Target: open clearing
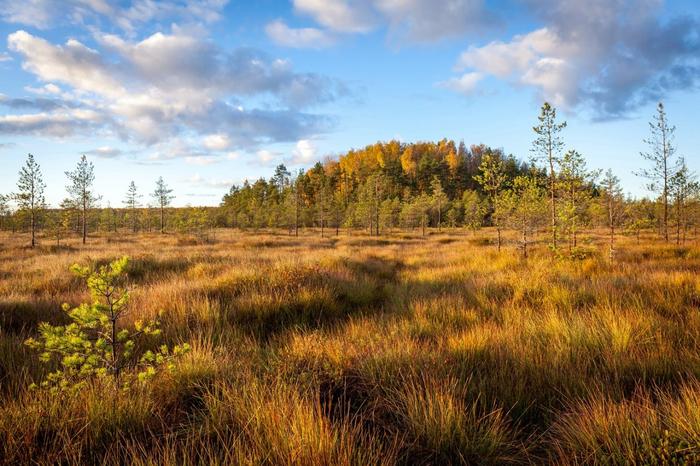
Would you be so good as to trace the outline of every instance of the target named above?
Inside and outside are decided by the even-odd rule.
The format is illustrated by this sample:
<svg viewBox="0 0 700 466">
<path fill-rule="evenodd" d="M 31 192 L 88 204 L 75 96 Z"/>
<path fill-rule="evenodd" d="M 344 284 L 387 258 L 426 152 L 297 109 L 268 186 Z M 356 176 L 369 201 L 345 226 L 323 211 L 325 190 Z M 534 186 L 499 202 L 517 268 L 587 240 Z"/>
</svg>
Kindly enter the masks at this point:
<svg viewBox="0 0 700 466">
<path fill-rule="evenodd" d="M 615 264 L 609 261 L 604 236 L 583 238 L 585 258 L 555 259 L 544 245 L 536 245 L 529 259 L 523 261 L 510 243 L 499 254 L 490 242 L 494 233 L 487 229 L 474 234 L 457 230 L 427 235 L 399 233 L 378 237 L 345 234 L 324 238 L 308 231 L 298 238 L 279 232 L 246 233 L 219 229 L 205 245 L 168 234 L 92 238 L 85 247 L 73 240 L 56 249 L 47 238 L 34 250 L 24 247 L 27 238 L 0 236 L 0 457 L 5 463 L 190 464 L 499 464 L 512 463 L 601 464 L 700 461 L 700 275 L 700 249 L 696 240 L 683 247 L 663 245 L 656 237 L 620 238 Z M 103 263 L 128 254 L 131 295 L 129 322 L 162 312 L 162 343 L 189 343 L 192 347 L 173 373 L 159 373 L 154 382 L 122 394 L 96 382 L 70 398 L 27 389 L 31 382 L 40 380 L 47 369 L 23 342 L 35 333 L 39 322 L 65 323 L 61 303 L 75 305 L 90 300 L 83 282 L 67 271 L 72 263 Z"/>
</svg>

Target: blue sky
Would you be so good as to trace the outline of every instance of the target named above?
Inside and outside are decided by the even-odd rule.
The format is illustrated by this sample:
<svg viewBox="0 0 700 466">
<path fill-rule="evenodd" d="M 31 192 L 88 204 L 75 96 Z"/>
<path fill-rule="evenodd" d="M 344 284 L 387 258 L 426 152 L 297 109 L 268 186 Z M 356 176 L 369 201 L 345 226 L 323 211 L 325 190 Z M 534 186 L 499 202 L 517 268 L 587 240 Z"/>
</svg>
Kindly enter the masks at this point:
<svg viewBox="0 0 700 466">
<path fill-rule="evenodd" d="M 66 196 L 64 171 L 72 169 L 83 152 L 95 163 L 97 189 L 104 205 L 120 206 L 130 180 L 146 195 L 160 175 L 175 189 L 176 205 L 216 205 L 232 183 L 269 175 L 279 162 L 294 168 L 308 167 L 319 159 L 381 140 L 437 140 L 444 137 L 499 147 L 521 158 L 528 158 L 538 109 L 544 99 L 553 102 L 570 125 L 565 132 L 565 145 L 586 155 L 592 168 L 613 168 L 630 194 L 645 195 L 644 181 L 634 176 L 656 103 L 662 99 L 677 130 L 678 153 L 684 155 L 692 169 L 700 170 L 698 119 L 700 104 L 700 7 L 696 0 L 166 0 L 106 0 L 0 0 L 0 157 L 0 193 L 15 190 L 18 171 L 29 151 L 37 157 L 47 183 L 47 200 L 55 206 Z"/>
</svg>

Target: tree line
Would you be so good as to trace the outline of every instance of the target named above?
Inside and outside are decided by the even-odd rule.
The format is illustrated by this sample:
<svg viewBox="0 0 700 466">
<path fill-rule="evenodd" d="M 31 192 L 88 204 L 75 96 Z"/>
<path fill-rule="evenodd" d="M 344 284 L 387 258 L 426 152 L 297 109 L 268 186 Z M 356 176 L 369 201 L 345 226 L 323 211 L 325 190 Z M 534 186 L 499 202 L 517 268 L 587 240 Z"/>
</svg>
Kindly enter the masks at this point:
<svg viewBox="0 0 700 466">
<path fill-rule="evenodd" d="M 83 244 L 87 241 L 89 231 L 116 232 L 127 227 L 134 233 L 141 231 L 158 231 L 164 234 L 166 226 L 166 212 L 171 213 L 170 226 L 179 231 L 203 233 L 210 223 L 210 208 L 194 208 L 172 209 L 173 191 L 160 176 L 156 181 L 151 196 L 153 202 L 144 207 L 141 201 L 143 197 L 133 180 L 128 184 L 122 208 L 99 207 L 100 196 L 94 192 L 94 166 L 83 154 L 74 170 L 65 172 L 67 180 L 66 191 L 68 195 L 57 208 L 48 208 L 44 193 L 46 187 L 40 167 L 32 154 L 28 154 L 25 164 L 20 169 L 16 192 L 0 196 L 0 230 L 25 231 L 30 232 L 30 247 L 36 247 L 38 230 L 44 229 L 60 245 L 61 239 L 72 233 L 80 236 Z"/>
<path fill-rule="evenodd" d="M 143 207 L 139 190 L 133 181 L 128 186 L 122 208 L 96 208 L 100 198 L 93 192 L 94 166 L 83 156 L 73 171 L 66 172 L 68 196 L 58 209 L 47 209 L 43 194 L 45 186 L 39 167 L 31 153 L 20 172 L 16 193 L 0 197 L 0 229 L 29 230 L 33 247 L 37 229 L 46 228 L 60 241 L 60 235 L 75 231 L 85 243 L 89 231 L 163 231 L 167 228 L 203 234 L 211 227 L 230 227 L 246 229 L 284 228 L 296 236 L 302 228 L 316 228 L 322 236 L 339 233 L 341 229 L 364 229 L 372 236 L 400 228 L 418 230 L 425 235 L 428 228 L 462 227 L 475 230 L 484 226 L 494 226 L 496 247 L 501 248 L 503 230 L 517 230 L 522 253 L 525 257 L 537 231 L 548 229 L 551 249 L 576 252 L 581 229 L 603 227 L 609 231 L 611 256 L 615 248 L 615 235 L 621 230 L 639 236 L 644 230 L 655 230 L 667 242 L 683 243 L 700 221 L 700 189 L 695 175 L 677 153 L 674 143 L 675 128 L 669 122 L 663 103 L 659 104 L 650 125 L 650 136 L 644 140 L 649 149 L 640 155 L 647 166 L 638 172 L 657 197 L 638 199 L 625 197 L 619 179 L 610 171 L 590 170 L 583 155 L 573 148 L 567 148 L 564 137 L 567 123 L 558 118 L 556 109 L 545 102 L 537 118 L 530 157 L 525 161 L 483 144 L 469 146 L 446 139 L 436 142 L 403 143 L 398 141 L 380 142 L 316 163 L 312 168 L 292 173 L 281 163 L 270 178 L 232 186 L 218 208 L 170 208 L 173 192 L 160 177 L 156 182 L 151 204 Z M 13 199 L 17 209 L 9 209 Z"/>
<path fill-rule="evenodd" d="M 610 250 L 612 255 L 616 232 L 623 229 L 638 236 L 643 230 L 657 230 L 667 243 L 675 226 L 675 241 L 680 244 L 686 240 L 688 231 L 700 221 L 700 189 L 694 173 L 690 171 L 683 157 L 677 156 L 674 141 L 675 126 L 670 126 L 663 103 L 659 104 L 650 126 L 650 137 L 644 141 L 650 149 L 640 155 L 649 166 L 636 173 L 648 181 L 648 188 L 658 196 L 654 200 L 625 198 L 619 179 L 609 170 L 604 172 L 588 168 L 585 157 L 574 148 L 566 149 L 564 134 L 568 123 L 558 120 L 556 109 L 546 102 L 542 107 L 535 126 L 531 155 L 525 162 L 496 149 L 482 145 L 465 146 L 446 139 L 438 142 L 402 143 L 398 141 L 380 142 L 316 164 L 310 170 L 290 173 L 284 165 L 279 165 L 270 179 L 263 178 L 234 187 L 223 198 L 220 215 L 227 226 L 243 228 L 284 227 L 294 234 L 304 227 L 315 227 L 324 236 L 329 229 L 363 228 L 371 235 L 398 228 L 418 229 L 425 234 L 426 228 L 461 227 L 476 229 L 486 225 L 495 227 L 497 248 L 501 249 L 503 229 L 518 230 L 522 252 L 526 256 L 534 232 L 546 228 L 550 231 L 550 247 L 572 252 L 577 248 L 580 229 L 605 226 L 610 234 Z"/>
</svg>

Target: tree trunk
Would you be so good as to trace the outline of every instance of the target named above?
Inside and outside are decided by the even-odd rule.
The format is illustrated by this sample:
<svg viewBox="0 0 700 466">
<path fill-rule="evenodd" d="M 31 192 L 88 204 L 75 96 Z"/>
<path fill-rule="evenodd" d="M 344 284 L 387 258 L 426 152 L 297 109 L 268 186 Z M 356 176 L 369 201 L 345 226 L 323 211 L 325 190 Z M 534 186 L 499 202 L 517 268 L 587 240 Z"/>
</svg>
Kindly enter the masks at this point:
<svg viewBox="0 0 700 466">
<path fill-rule="evenodd" d="M 87 219 L 86 210 L 86 206 L 84 202 L 83 206 L 82 215 L 82 244 L 86 244 L 87 230 L 87 222 L 86 224 Z"/>
<path fill-rule="evenodd" d="M 35 248 L 35 211 L 33 207 L 31 210 L 31 248 Z"/>
</svg>

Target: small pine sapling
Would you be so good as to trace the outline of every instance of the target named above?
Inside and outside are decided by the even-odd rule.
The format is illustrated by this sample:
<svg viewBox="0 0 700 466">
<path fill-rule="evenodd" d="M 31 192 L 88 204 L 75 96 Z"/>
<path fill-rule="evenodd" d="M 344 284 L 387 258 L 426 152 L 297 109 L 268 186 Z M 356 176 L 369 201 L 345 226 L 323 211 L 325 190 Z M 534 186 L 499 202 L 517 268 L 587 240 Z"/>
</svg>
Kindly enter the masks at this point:
<svg viewBox="0 0 700 466">
<path fill-rule="evenodd" d="M 55 326 L 45 322 L 40 324 L 38 339 L 30 338 L 25 343 L 30 347 L 40 352 L 40 358 L 44 363 L 58 362 L 58 368 L 47 376 L 40 386 L 55 392 L 79 389 L 91 380 L 112 377 L 116 389 L 128 389 L 134 381 L 144 382 L 154 376 L 160 368 L 174 369 L 174 360 L 191 349 L 187 343 L 170 348 L 162 344 L 157 350 L 138 351 L 137 345 L 148 337 L 157 337 L 160 333 L 158 319 L 143 321 L 137 320 L 131 328 L 121 325 L 128 312 L 129 292 L 126 285 L 128 257 L 122 258 L 94 269 L 76 264 L 70 268 L 73 273 L 86 280 L 92 299 L 92 303 L 83 303 L 72 309 L 67 303 L 62 306 L 71 321 L 69 325 Z"/>
</svg>

